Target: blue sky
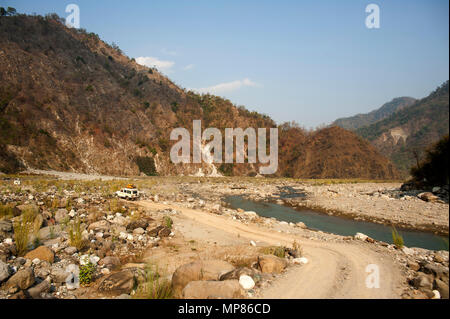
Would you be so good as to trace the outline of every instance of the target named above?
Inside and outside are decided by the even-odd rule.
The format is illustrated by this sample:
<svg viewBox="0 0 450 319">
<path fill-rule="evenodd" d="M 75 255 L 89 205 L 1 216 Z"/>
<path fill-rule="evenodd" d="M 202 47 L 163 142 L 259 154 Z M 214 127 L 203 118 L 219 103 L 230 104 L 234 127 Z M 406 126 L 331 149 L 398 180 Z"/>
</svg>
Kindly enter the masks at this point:
<svg viewBox="0 0 450 319">
<path fill-rule="evenodd" d="M 63 1 L 59 0 L 23 1 L 0 0 L 0 6 L 14 6 L 19 12 L 44 14 L 54 11 L 64 18 L 66 5 L 72 3 L 80 5 L 81 27 L 98 34 L 108 43 L 116 42 L 129 57 L 147 57 L 141 60 L 159 65 L 161 70 L 182 87 L 211 92 L 229 99 L 234 103 L 269 115 L 278 122 L 294 120 L 307 128 L 333 121 L 337 118 L 370 111 L 397 96 L 424 97 L 449 78 L 449 2 L 445 0 L 399 0 L 377 1 L 350 0 L 344 1 L 327 0 L 283 1 L 248 0 L 205 1 L 201 0 L 129 1 Z M 380 7 L 380 29 L 369 29 L 365 27 L 366 5 L 374 3 Z"/>
</svg>

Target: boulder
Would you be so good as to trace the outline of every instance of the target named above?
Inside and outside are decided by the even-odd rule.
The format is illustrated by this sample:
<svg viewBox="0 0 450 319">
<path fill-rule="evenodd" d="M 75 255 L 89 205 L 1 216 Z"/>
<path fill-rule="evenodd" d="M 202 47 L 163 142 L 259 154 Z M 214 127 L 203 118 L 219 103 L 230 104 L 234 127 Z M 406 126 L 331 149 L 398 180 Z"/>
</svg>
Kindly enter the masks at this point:
<svg viewBox="0 0 450 319">
<path fill-rule="evenodd" d="M 164 226 L 158 226 L 158 227 L 148 230 L 148 236 L 153 237 L 157 237 L 159 232 L 163 227 L 164 229 Z"/>
<path fill-rule="evenodd" d="M 211 280 L 219 280 L 222 275 L 229 272 L 234 269 L 233 265 L 225 261 L 219 260 L 201 260 L 193 262 L 181 266 L 176 269 L 172 277 L 172 285 L 173 291 L 176 296 L 179 296 L 184 288 L 188 283 L 192 281 Z"/>
<path fill-rule="evenodd" d="M 426 274 L 430 274 L 435 276 L 436 277 L 441 279 L 445 277 L 449 278 L 448 277 L 449 273 L 449 269 L 450 268 L 439 265 L 435 265 L 430 263 L 422 263 L 421 267 L 421 271 Z"/>
<path fill-rule="evenodd" d="M 51 271 L 50 275 L 54 283 L 65 283 L 71 274 L 72 273 L 68 272 L 61 268 L 53 268 Z"/>
<path fill-rule="evenodd" d="M 42 261 L 46 261 L 50 263 L 54 263 L 54 252 L 49 248 L 45 246 L 39 246 L 39 247 L 27 253 L 24 257 L 27 259 L 33 260 L 36 258 Z"/>
<path fill-rule="evenodd" d="M 89 225 L 88 227 L 88 231 L 92 231 L 90 230 L 97 231 L 101 231 L 105 232 L 109 230 L 111 228 L 111 224 L 106 220 L 100 220 Z"/>
<path fill-rule="evenodd" d="M 129 223 L 126 227 L 127 231 L 132 231 L 137 228 L 141 228 L 143 229 L 147 228 L 149 224 L 148 223 L 146 220 L 140 219 L 138 220 L 134 220 Z"/>
<path fill-rule="evenodd" d="M 416 289 L 423 290 L 432 290 L 433 282 L 433 278 L 432 280 L 431 276 L 421 273 L 419 273 L 419 275 L 413 279 L 412 284 Z"/>
<path fill-rule="evenodd" d="M 62 209 L 58 209 L 55 213 L 55 221 L 58 223 L 62 223 L 67 217 L 68 219 L 68 211 L 64 208 L 60 208 Z"/>
<path fill-rule="evenodd" d="M 11 220 L 0 220 L 0 236 L 6 237 L 10 234 L 12 234 L 13 230 L 13 224 Z"/>
<path fill-rule="evenodd" d="M 0 283 L 1 283 L 7 279 L 9 278 L 10 274 L 7 264 L 0 260 Z"/>
<path fill-rule="evenodd" d="M 417 195 L 418 197 L 419 198 L 427 202 L 435 202 L 439 200 L 440 200 L 440 198 L 432 193 L 430 192 L 424 192 Z"/>
<path fill-rule="evenodd" d="M 22 291 L 18 291 L 18 292 L 13 294 L 9 299 L 29 299 L 29 297 L 26 292 L 25 292 L 21 290 Z"/>
<path fill-rule="evenodd" d="M 134 272 L 132 269 L 128 269 L 109 275 L 103 279 L 99 285 L 98 289 L 100 292 L 104 292 L 118 294 L 130 294 L 133 289 L 137 284 L 137 280 Z"/>
<path fill-rule="evenodd" d="M 410 269 L 414 271 L 418 271 L 420 269 L 420 265 L 417 262 L 413 261 L 408 261 L 407 264 Z"/>
<path fill-rule="evenodd" d="M 443 281 L 439 279 L 435 279 L 433 285 L 434 288 L 439 292 L 442 299 L 449 299 L 449 285 Z"/>
<path fill-rule="evenodd" d="M 239 279 L 242 275 L 246 275 L 249 276 L 253 278 L 256 277 L 257 271 L 253 269 L 245 267 L 241 267 L 232 270 L 220 276 L 219 280 L 224 281 L 222 280 Z"/>
<path fill-rule="evenodd" d="M 168 237 L 170 235 L 171 231 L 171 229 L 167 227 L 163 227 L 163 228 L 159 230 L 158 235 L 158 237 L 165 238 L 163 237 Z"/>
<path fill-rule="evenodd" d="M 133 234 L 137 235 L 141 235 L 145 233 L 145 230 L 144 229 L 139 227 L 140 228 L 136 228 L 133 230 Z"/>
<path fill-rule="evenodd" d="M 99 265 L 102 265 L 106 267 L 111 270 L 115 269 L 119 267 L 120 267 L 121 263 L 119 258 L 114 256 L 107 256 L 99 261 Z"/>
<path fill-rule="evenodd" d="M 31 204 L 24 204 L 16 206 L 16 209 L 20 212 L 19 215 L 23 214 L 25 212 L 30 210 L 35 212 L 39 212 L 39 207 L 37 205 Z"/>
<path fill-rule="evenodd" d="M 23 290 L 27 289 L 32 286 L 35 282 L 35 278 L 33 270 L 30 268 L 27 268 L 20 270 L 9 279 L 6 283 L 6 288 L 18 287 L 19 288 Z"/>
<path fill-rule="evenodd" d="M 273 255 L 261 255 L 263 256 L 258 256 L 258 265 L 260 269 L 263 273 L 280 273 L 286 268 L 287 264 L 286 260 Z"/>
<path fill-rule="evenodd" d="M 190 281 L 182 291 L 182 297 L 186 299 L 222 299 L 243 298 L 243 293 L 241 287 L 238 280 L 227 280 L 223 281 Z"/>
<path fill-rule="evenodd" d="M 33 287 L 28 289 L 28 291 L 27 291 L 29 296 L 34 299 L 38 299 L 41 298 L 41 294 L 44 293 L 49 292 L 51 287 L 49 282 L 47 280 L 43 280 L 42 282 L 37 285 Z"/>
</svg>

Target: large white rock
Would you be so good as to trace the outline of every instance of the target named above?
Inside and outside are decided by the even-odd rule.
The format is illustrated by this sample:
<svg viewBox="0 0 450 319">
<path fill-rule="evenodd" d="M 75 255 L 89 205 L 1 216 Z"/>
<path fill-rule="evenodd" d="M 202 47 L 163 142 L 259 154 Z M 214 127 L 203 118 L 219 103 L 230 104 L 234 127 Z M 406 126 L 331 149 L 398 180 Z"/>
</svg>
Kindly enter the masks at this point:
<svg viewBox="0 0 450 319">
<path fill-rule="evenodd" d="M 433 295 L 432 299 L 441 299 L 441 296 L 438 290 L 433 290 L 434 296 Z"/>
<path fill-rule="evenodd" d="M 354 238 L 359 240 L 364 241 L 368 238 L 368 236 L 362 233 L 359 233 L 359 232 L 355 234 Z"/>
<path fill-rule="evenodd" d="M 301 258 L 297 258 L 293 259 L 293 263 L 296 264 L 306 264 L 308 263 L 308 259 L 305 257 L 299 257 Z"/>
<path fill-rule="evenodd" d="M 255 284 L 254 280 L 249 276 L 247 275 L 241 275 L 239 279 L 239 283 L 243 289 L 248 290 L 254 288 Z"/>
</svg>

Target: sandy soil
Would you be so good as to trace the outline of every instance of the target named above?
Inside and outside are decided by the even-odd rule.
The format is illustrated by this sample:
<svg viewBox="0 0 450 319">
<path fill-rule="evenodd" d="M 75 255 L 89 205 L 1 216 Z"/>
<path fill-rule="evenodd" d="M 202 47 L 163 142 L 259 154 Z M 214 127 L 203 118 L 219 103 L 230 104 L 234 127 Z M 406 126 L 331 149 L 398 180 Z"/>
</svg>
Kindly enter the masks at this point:
<svg viewBox="0 0 450 319">
<path fill-rule="evenodd" d="M 218 215 L 174 205 L 169 205 L 147 201 L 141 201 L 137 204 L 149 209 L 174 209 L 181 212 L 182 216 L 193 222 L 179 229 L 183 234 L 200 239 L 218 241 L 222 243 L 235 243 L 240 242 L 244 239 L 272 245 L 291 245 L 295 239 L 302 244 L 305 257 L 310 261 L 307 265 L 293 267 L 279 280 L 259 294 L 256 298 L 396 298 L 400 298 L 403 278 L 399 269 L 391 258 L 376 251 L 376 249 L 368 244 L 353 241 L 348 243 L 318 242 L 298 237 L 292 234 L 281 233 L 252 224 L 248 225 Z M 380 288 L 367 288 L 365 283 L 367 278 L 366 267 L 370 264 L 375 264 L 379 266 L 380 272 Z"/>
</svg>

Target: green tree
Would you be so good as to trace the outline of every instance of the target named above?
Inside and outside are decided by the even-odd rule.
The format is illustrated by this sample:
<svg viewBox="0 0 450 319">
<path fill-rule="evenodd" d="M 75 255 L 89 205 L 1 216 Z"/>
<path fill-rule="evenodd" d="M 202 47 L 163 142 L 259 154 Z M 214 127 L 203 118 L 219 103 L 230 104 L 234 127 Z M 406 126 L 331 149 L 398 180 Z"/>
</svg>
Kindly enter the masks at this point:
<svg viewBox="0 0 450 319">
<path fill-rule="evenodd" d="M 411 174 L 416 182 L 431 186 L 444 185 L 449 184 L 449 173 L 448 169 L 449 151 L 449 136 L 446 135 L 429 149 L 426 151 L 425 158 L 418 166 L 411 168 Z"/>
</svg>

